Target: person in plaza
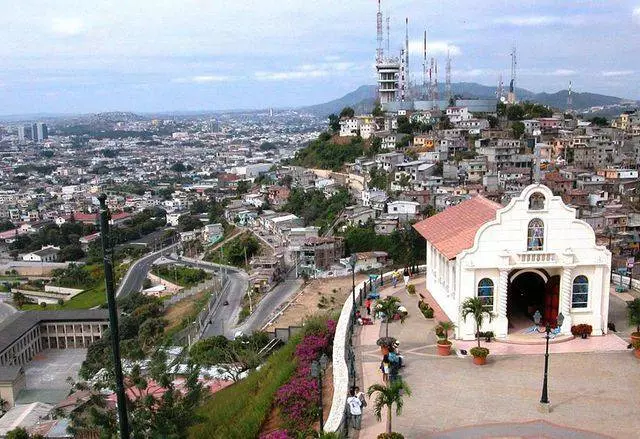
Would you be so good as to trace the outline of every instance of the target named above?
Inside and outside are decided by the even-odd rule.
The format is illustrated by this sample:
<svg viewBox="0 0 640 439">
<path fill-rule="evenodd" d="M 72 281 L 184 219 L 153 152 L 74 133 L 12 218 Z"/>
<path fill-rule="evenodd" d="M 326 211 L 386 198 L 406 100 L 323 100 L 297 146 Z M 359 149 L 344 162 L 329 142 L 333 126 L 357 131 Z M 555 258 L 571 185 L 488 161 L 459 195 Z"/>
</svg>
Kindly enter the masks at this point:
<svg viewBox="0 0 640 439">
<path fill-rule="evenodd" d="M 405 268 L 403 272 L 403 277 L 405 288 L 408 286 L 410 278 L 410 274 L 408 268 L 405 267 Z"/>
<path fill-rule="evenodd" d="M 355 396 L 360 400 L 361 404 L 361 408 L 363 408 L 367 406 L 367 404 L 364 392 L 362 392 L 358 386 L 354 386 L 354 388 Z"/>
<path fill-rule="evenodd" d="M 349 408 L 350 418 L 351 416 L 352 427 L 356 430 L 360 430 L 361 421 L 362 413 L 362 404 L 361 400 L 357 397 L 355 393 L 355 389 L 351 389 L 349 393 L 349 397 L 347 399 L 347 404 Z"/>
<path fill-rule="evenodd" d="M 392 282 L 393 288 L 396 288 L 398 280 L 399 274 L 397 271 L 394 271 L 392 274 Z"/>
<path fill-rule="evenodd" d="M 370 298 L 367 298 L 365 301 L 365 307 L 367 312 L 367 316 L 370 316 L 371 314 L 371 306 L 372 302 Z"/>
<path fill-rule="evenodd" d="M 389 379 L 390 368 L 390 364 L 388 354 L 384 356 L 380 366 L 380 369 L 383 375 L 383 382 L 387 383 Z"/>
</svg>

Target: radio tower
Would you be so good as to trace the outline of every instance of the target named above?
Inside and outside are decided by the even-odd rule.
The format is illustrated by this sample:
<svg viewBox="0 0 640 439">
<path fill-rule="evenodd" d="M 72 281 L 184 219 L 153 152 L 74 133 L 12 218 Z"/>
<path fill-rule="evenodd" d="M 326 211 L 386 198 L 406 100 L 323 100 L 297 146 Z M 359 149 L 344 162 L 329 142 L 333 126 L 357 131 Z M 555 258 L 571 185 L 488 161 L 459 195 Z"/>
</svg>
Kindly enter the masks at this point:
<svg viewBox="0 0 640 439">
<path fill-rule="evenodd" d="M 517 58 L 516 51 L 516 47 L 514 46 L 511 53 L 511 79 L 509 88 L 509 92 L 507 100 L 509 104 L 516 104 L 516 95 L 515 91 L 516 83 Z"/>
<path fill-rule="evenodd" d="M 570 113 L 572 112 L 572 83 L 573 82 L 569 81 L 568 93 L 567 100 L 567 112 Z"/>
<path fill-rule="evenodd" d="M 381 0 L 378 0 L 377 21 L 377 41 L 376 60 L 379 64 L 383 59 L 383 48 L 382 43 L 383 36 L 382 23 Z"/>
<path fill-rule="evenodd" d="M 408 16 L 405 19 L 405 58 L 406 80 L 406 88 L 407 98 L 410 93 L 411 83 L 409 65 L 409 48 L 408 25 Z"/>
<path fill-rule="evenodd" d="M 451 101 L 453 96 L 452 97 L 451 82 L 451 62 L 450 51 L 448 47 L 447 54 L 446 71 L 445 86 L 445 90 L 447 102 L 448 105 Z"/>
<path fill-rule="evenodd" d="M 438 77 L 438 67 L 437 60 L 435 60 L 434 82 L 434 97 L 437 102 L 439 99 Z"/>
<path fill-rule="evenodd" d="M 388 12 L 388 16 L 386 18 L 386 30 L 387 34 L 386 43 L 386 53 L 389 54 L 390 52 L 390 16 Z"/>
<path fill-rule="evenodd" d="M 427 74 L 428 76 L 427 69 L 428 71 L 427 62 L 427 32 L 426 30 L 424 31 L 423 50 L 423 91 L 424 95 L 428 98 L 429 94 L 429 92 L 427 80 Z"/>
</svg>

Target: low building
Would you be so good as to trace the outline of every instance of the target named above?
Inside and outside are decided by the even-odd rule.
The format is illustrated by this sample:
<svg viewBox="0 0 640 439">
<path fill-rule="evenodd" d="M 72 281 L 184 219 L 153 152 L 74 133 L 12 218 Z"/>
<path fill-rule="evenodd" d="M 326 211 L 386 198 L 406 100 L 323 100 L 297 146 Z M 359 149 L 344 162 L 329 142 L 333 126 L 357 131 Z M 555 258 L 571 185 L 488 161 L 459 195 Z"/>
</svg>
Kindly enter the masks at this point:
<svg viewBox="0 0 640 439">
<path fill-rule="evenodd" d="M 23 255 L 22 258 L 23 261 L 36 262 L 56 262 L 58 258 L 58 254 L 60 251 L 60 247 L 49 246 L 45 246 L 40 250 L 29 253 Z"/>
<path fill-rule="evenodd" d="M 15 401 L 21 390 L 25 388 L 26 382 L 25 373 L 23 367 L 19 366 L 0 366 L 0 396 L 8 405 L 2 408 L 6 409 L 15 406 Z"/>
<path fill-rule="evenodd" d="M 341 237 L 318 237 L 316 238 L 308 238 L 296 253 L 299 271 L 303 273 L 307 273 L 309 276 L 314 277 L 321 271 L 326 271 L 333 265 L 339 263 L 344 251 L 344 243 Z"/>
</svg>

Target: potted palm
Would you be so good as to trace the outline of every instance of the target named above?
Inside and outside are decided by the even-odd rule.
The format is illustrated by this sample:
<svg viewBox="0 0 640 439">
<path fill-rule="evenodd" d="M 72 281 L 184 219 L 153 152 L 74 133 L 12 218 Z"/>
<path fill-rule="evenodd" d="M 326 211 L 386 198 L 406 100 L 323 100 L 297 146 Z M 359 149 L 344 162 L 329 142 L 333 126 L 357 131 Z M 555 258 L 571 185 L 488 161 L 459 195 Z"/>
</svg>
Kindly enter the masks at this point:
<svg viewBox="0 0 640 439">
<path fill-rule="evenodd" d="M 629 325 L 637 327 L 635 331 L 631 333 L 631 338 L 632 342 L 635 340 L 640 340 L 640 298 L 636 298 L 631 302 L 627 304 L 628 317 Z"/>
<path fill-rule="evenodd" d="M 635 358 L 640 358 L 640 341 L 639 339 L 635 339 L 632 341 L 632 345 L 634 349 L 634 355 L 637 357 Z"/>
<path fill-rule="evenodd" d="M 402 379 L 398 379 L 387 384 L 374 384 L 369 387 L 367 392 L 369 397 L 375 394 L 373 409 L 374 414 L 377 420 L 381 422 L 382 416 L 382 411 L 385 406 L 387 410 L 386 429 L 387 436 L 392 434 L 392 407 L 395 403 L 396 409 L 396 415 L 400 415 L 403 407 L 403 399 L 404 395 L 411 396 L 411 391 L 407 384 Z"/>
<path fill-rule="evenodd" d="M 476 326 L 476 337 L 478 346 L 471 349 L 470 352 L 473 357 L 474 364 L 478 365 L 482 365 L 486 363 L 486 358 L 489 354 L 489 350 L 480 346 L 480 331 L 486 315 L 491 322 L 493 316 L 492 312 L 485 306 L 486 304 L 484 300 L 478 297 L 469 297 L 462 303 L 461 314 L 465 322 L 468 316 L 472 316 Z"/>
<path fill-rule="evenodd" d="M 437 351 L 438 355 L 442 356 L 446 356 L 450 355 L 451 351 L 451 346 L 452 344 L 450 340 L 448 340 L 448 332 L 455 329 L 455 323 L 448 321 L 440 321 L 435 329 L 436 335 L 438 336 L 437 347 Z"/>
<path fill-rule="evenodd" d="M 389 337 L 388 336 L 388 327 L 389 323 L 395 316 L 399 316 L 400 321 L 403 323 L 405 318 L 407 314 L 403 312 L 400 312 L 400 299 L 394 296 L 389 296 L 385 298 L 378 300 L 375 308 L 376 312 L 381 312 L 385 315 L 384 319 L 386 324 L 385 331 L 385 336 Z"/>
</svg>

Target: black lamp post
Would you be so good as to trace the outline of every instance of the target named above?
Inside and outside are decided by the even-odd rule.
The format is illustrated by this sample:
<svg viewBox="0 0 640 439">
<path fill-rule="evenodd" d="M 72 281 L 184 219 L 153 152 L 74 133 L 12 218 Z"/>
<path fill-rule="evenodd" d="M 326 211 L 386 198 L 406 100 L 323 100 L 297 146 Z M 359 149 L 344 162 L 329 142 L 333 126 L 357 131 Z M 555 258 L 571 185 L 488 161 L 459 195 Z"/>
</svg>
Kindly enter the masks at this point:
<svg viewBox="0 0 640 439">
<path fill-rule="evenodd" d="M 551 329 L 551 325 L 548 320 L 545 325 L 545 329 L 546 347 L 545 352 L 544 375 L 541 399 L 540 401 L 541 407 L 545 412 L 549 412 L 548 385 L 548 369 L 549 347 L 549 342 Z M 541 315 L 538 309 L 533 316 L 535 324 L 539 325 L 541 321 Z M 557 317 L 557 322 L 556 327 L 561 327 L 564 320 L 564 317 L 562 313 L 559 313 Z"/>
<path fill-rule="evenodd" d="M 357 256 L 354 252 L 350 257 L 349 259 L 349 263 L 352 269 L 352 295 L 353 309 L 354 323 L 355 321 L 356 308 L 355 293 L 355 268 L 357 260 Z"/>
<path fill-rule="evenodd" d="M 323 433 L 323 394 L 322 389 L 323 385 L 322 380 L 322 376 L 328 362 L 328 358 L 324 352 L 319 360 L 313 360 L 311 367 L 311 375 L 313 378 L 317 378 L 318 382 L 319 396 L 319 422 L 320 427 L 319 431 Z"/>
</svg>

